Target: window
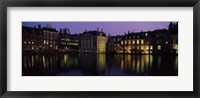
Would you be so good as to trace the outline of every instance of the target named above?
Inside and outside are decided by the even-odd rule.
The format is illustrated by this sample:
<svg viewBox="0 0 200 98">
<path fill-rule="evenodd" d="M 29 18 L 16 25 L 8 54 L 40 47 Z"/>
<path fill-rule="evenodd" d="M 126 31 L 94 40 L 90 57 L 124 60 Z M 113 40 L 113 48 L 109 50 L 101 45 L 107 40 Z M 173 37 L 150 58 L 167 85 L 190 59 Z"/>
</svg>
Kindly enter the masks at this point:
<svg viewBox="0 0 200 98">
<path fill-rule="evenodd" d="M 131 44 L 131 42 L 130 40 L 128 44 Z"/>
<path fill-rule="evenodd" d="M 150 46 L 150 50 L 153 50 L 153 46 Z"/>
<path fill-rule="evenodd" d="M 141 46 L 142 51 L 143 50 L 143 46 Z"/>
<path fill-rule="evenodd" d="M 144 44 L 144 40 L 141 40 L 141 44 Z"/>
<path fill-rule="evenodd" d="M 161 50 L 161 45 L 159 45 L 157 46 L 158 50 Z"/>
<path fill-rule="evenodd" d="M 137 44 L 139 44 L 139 40 L 137 40 Z"/>
<path fill-rule="evenodd" d="M 139 50 L 139 46 L 137 46 L 137 50 Z"/>
<path fill-rule="evenodd" d="M 175 45 L 175 49 L 178 49 L 178 45 Z"/>
<path fill-rule="evenodd" d="M 148 33 L 145 33 L 145 36 L 148 36 Z"/>
<path fill-rule="evenodd" d="M 146 49 L 149 50 L 149 46 L 146 46 Z"/>
<path fill-rule="evenodd" d="M 135 44 L 135 41 L 133 39 L 132 44 Z"/>
<path fill-rule="evenodd" d="M 121 45 L 123 45 L 123 41 L 121 41 Z"/>
<path fill-rule="evenodd" d="M 46 40 L 45 39 L 43 43 L 46 44 Z"/>
</svg>

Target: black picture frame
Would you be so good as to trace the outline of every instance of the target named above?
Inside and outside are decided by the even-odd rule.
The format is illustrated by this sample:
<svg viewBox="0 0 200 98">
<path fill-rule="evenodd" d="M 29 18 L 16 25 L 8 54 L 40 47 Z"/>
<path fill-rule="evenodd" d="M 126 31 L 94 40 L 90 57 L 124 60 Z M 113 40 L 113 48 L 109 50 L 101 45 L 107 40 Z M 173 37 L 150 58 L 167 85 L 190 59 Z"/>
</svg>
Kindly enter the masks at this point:
<svg viewBox="0 0 200 98">
<path fill-rule="evenodd" d="M 200 0 L 100 0 L 96 1 L 92 0 L 1 0 L 0 3 L 0 58 L 0 96 L 3 98 L 33 98 L 37 97 L 48 98 L 50 97 L 61 98 L 67 97 L 72 98 L 91 98 L 95 97 L 101 98 L 99 97 L 132 98 L 198 98 L 200 97 L 199 92 L 199 79 L 200 69 L 199 64 L 200 64 L 198 59 L 199 57 L 199 51 L 200 47 L 199 42 L 200 34 L 198 34 L 200 31 Z M 193 30 L 193 46 L 194 51 L 193 56 L 193 67 L 194 65 L 193 72 L 194 81 L 193 86 L 194 90 L 192 91 L 150 91 L 152 92 L 146 91 L 141 92 L 139 91 L 108 91 L 110 92 L 102 91 L 75 91 L 77 92 L 70 91 L 62 92 L 50 91 L 38 92 L 40 91 L 35 92 L 27 91 L 7 91 L 7 36 L 7 7 L 90 7 L 88 6 L 93 7 L 193 7 L 193 25 L 194 23 Z"/>
</svg>

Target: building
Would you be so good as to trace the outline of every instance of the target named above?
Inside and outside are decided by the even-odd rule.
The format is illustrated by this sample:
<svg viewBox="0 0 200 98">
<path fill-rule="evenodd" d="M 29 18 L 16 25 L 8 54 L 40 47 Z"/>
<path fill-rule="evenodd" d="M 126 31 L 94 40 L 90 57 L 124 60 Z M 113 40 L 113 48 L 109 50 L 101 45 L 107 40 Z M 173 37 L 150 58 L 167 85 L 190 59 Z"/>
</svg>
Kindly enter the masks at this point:
<svg viewBox="0 0 200 98">
<path fill-rule="evenodd" d="M 42 28 L 43 34 L 43 50 L 46 51 L 58 51 L 58 45 L 59 35 L 57 34 L 59 34 L 57 30 L 54 28 L 53 29 L 50 25 L 46 25 L 48 26 Z"/>
<path fill-rule="evenodd" d="M 116 35 L 116 36 L 111 36 L 111 38 L 110 39 L 112 39 L 113 42 L 114 44 L 114 53 L 123 53 L 123 49 L 120 44 L 123 37 L 123 35 Z M 109 46 L 106 46 L 109 47 Z M 109 45 L 109 44 L 108 45 Z"/>
<path fill-rule="evenodd" d="M 97 30 L 91 31 L 87 31 L 87 30 L 81 34 L 79 36 L 79 52 L 82 53 L 106 53 L 106 47 L 107 39 L 106 35 L 103 31 L 103 29 L 100 31 L 98 27 Z"/>
<path fill-rule="evenodd" d="M 178 52 L 178 23 L 170 23 L 168 29 L 158 29 L 153 31 L 149 31 L 143 32 L 144 31 L 138 32 L 129 32 L 126 34 L 125 32 L 124 36 L 121 37 L 121 40 L 119 40 L 115 41 L 115 52 L 118 53 L 123 53 L 140 54 L 164 54 L 162 53 L 169 54 L 177 54 Z M 118 36 L 116 36 L 112 38 L 116 38 Z M 119 43 L 120 41 L 120 45 Z"/>
<path fill-rule="evenodd" d="M 58 51 L 58 31 L 55 31 L 57 30 L 53 28 L 49 25 L 48 25 L 45 27 L 41 28 L 41 27 L 39 24 L 37 29 L 35 26 L 34 28 L 30 27 L 27 27 L 23 26 L 22 29 L 22 51 L 33 52 L 38 52 L 36 53 L 43 52 L 53 52 Z"/>
<path fill-rule="evenodd" d="M 63 28 L 65 29 L 60 29 L 59 38 L 59 48 L 61 52 L 65 52 L 69 53 L 70 52 L 78 52 L 78 44 L 79 46 L 78 41 L 78 34 L 71 35 L 69 29 L 67 28 Z"/>
<path fill-rule="evenodd" d="M 38 30 L 35 26 L 34 28 L 30 27 L 23 26 L 22 29 L 22 51 L 31 51 L 36 52 L 44 48 L 40 47 L 41 46 L 43 45 L 42 38 L 43 40 L 43 34 L 41 29 L 39 25 L 39 27 Z"/>
</svg>

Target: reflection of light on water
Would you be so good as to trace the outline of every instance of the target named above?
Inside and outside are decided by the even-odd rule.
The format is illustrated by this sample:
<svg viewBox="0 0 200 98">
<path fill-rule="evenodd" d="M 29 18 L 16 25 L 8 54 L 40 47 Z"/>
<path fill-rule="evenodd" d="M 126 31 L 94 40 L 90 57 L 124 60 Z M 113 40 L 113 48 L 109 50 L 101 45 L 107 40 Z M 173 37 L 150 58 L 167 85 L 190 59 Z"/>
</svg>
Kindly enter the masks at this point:
<svg viewBox="0 0 200 98">
<path fill-rule="evenodd" d="M 139 73 L 140 71 L 140 67 L 139 69 L 140 65 L 140 59 L 141 58 L 137 57 L 136 63 L 137 69 L 136 67 L 136 72 Z"/>
<path fill-rule="evenodd" d="M 50 67 L 52 64 L 52 55 L 50 58 Z"/>
<path fill-rule="evenodd" d="M 29 68 L 31 65 L 31 59 L 32 58 L 28 57 Z"/>
<path fill-rule="evenodd" d="M 175 70 L 179 69 L 178 68 L 178 56 L 176 56 L 175 59 Z"/>
<path fill-rule="evenodd" d="M 106 61 L 105 54 L 99 54 L 98 57 L 98 70 L 102 71 L 103 70 L 106 68 Z"/>
<path fill-rule="evenodd" d="M 129 69 L 131 66 L 131 55 L 127 55 L 127 63 Z"/>
<path fill-rule="evenodd" d="M 38 55 L 36 55 L 36 62 L 38 62 Z"/>
<path fill-rule="evenodd" d="M 158 56 L 158 65 L 157 63 L 158 67 L 158 69 L 161 65 L 161 56 Z"/>
<path fill-rule="evenodd" d="M 42 57 L 44 69 L 46 66 L 46 64 L 44 55 Z"/>
<path fill-rule="evenodd" d="M 132 71 L 135 71 L 135 56 L 133 56 L 132 61 Z"/>
<path fill-rule="evenodd" d="M 123 72 L 124 68 L 124 60 L 122 58 L 121 63 L 121 69 Z"/>
<path fill-rule="evenodd" d="M 68 60 L 68 57 L 70 57 L 66 54 L 64 54 L 64 63 L 66 64 Z"/>
<path fill-rule="evenodd" d="M 34 56 L 30 57 L 32 58 L 31 62 L 32 60 L 32 68 L 34 65 Z"/>
<path fill-rule="evenodd" d="M 26 69 L 26 56 L 24 56 L 24 66 Z"/>
<path fill-rule="evenodd" d="M 145 56 L 141 56 L 141 73 L 145 72 L 144 71 L 144 68 Z"/>
<path fill-rule="evenodd" d="M 151 54 L 149 57 L 150 61 L 149 59 L 150 63 L 149 64 L 151 70 L 152 68 L 153 60 L 153 56 Z"/>
<path fill-rule="evenodd" d="M 147 55 L 145 57 L 146 62 L 145 63 L 146 71 L 148 71 L 149 64 L 150 62 L 149 61 L 150 57 L 151 56 Z"/>
</svg>

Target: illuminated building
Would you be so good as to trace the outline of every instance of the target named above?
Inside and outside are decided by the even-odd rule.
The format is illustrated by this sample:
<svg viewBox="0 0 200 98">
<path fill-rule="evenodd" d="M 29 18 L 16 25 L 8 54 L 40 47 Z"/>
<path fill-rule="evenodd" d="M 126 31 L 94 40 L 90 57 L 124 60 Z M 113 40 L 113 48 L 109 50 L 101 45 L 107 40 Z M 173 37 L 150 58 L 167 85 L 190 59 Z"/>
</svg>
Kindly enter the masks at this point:
<svg viewBox="0 0 200 98">
<path fill-rule="evenodd" d="M 115 52 L 119 53 L 123 53 L 140 54 L 177 54 L 178 52 L 178 23 L 170 23 L 168 29 L 158 29 L 153 31 L 139 32 L 128 32 L 128 34 L 125 33 L 123 37 L 121 38 L 120 42 L 117 43 L 118 48 L 119 49 L 115 48 Z M 123 51 L 119 51 L 120 48 Z M 113 37 L 114 38 L 118 36 Z M 121 45 L 118 45 L 119 44 Z"/>
<path fill-rule="evenodd" d="M 43 50 L 46 51 L 58 51 L 58 42 L 59 38 L 58 33 L 59 35 L 58 31 L 55 31 L 57 30 L 53 28 L 49 25 L 47 25 L 47 26 L 42 28 L 43 34 Z"/>
<path fill-rule="evenodd" d="M 106 53 L 106 47 L 107 39 L 106 35 L 103 31 L 103 30 L 100 31 L 97 27 L 97 30 L 91 31 L 86 31 L 79 35 L 79 52 L 82 53 Z"/>
<path fill-rule="evenodd" d="M 60 39 L 59 41 L 60 45 L 59 44 L 60 51 L 65 52 L 78 52 L 78 35 L 77 34 L 71 35 L 69 29 L 65 28 L 66 29 L 60 29 L 59 38 L 60 36 L 59 40 Z"/>
<path fill-rule="evenodd" d="M 42 49 L 43 42 L 41 40 L 43 39 L 43 35 L 40 24 L 37 29 L 35 26 L 34 28 L 30 27 L 27 27 L 23 26 L 22 29 L 22 51 L 31 51 L 36 52 Z"/>
<path fill-rule="evenodd" d="M 123 53 L 123 49 L 121 45 L 119 45 L 124 43 L 121 43 L 121 41 L 123 37 L 122 35 L 118 35 L 116 36 L 111 36 L 111 40 L 112 39 L 114 43 L 114 47 L 115 53 Z"/>
<path fill-rule="evenodd" d="M 53 28 L 49 25 L 46 26 L 48 27 L 43 27 L 42 29 L 40 25 L 38 25 L 38 28 L 34 27 L 35 28 L 29 27 L 27 27 L 23 26 L 22 29 L 22 51 L 33 52 L 38 52 L 36 53 L 43 52 L 53 52 L 58 51 L 58 32 Z"/>
</svg>

